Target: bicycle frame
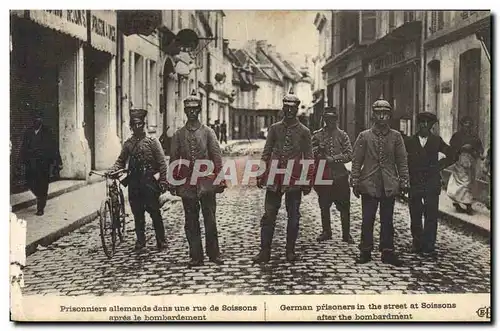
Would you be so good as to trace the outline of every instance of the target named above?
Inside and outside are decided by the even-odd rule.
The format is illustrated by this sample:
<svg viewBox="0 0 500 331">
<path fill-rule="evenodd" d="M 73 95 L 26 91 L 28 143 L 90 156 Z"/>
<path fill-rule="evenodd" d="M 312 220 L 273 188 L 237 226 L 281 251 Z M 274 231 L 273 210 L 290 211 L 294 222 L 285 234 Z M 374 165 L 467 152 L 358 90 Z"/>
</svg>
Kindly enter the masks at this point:
<svg viewBox="0 0 500 331">
<path fill-rule="evenodd" d="M 89 175 L 97 175 L 106 179 L 106 199 L 109 198 L 110 200 L 112 216 L 113 216 L 113 223 L 120 221 L 116 219 L 117 214 L 116 209 L 119 202 L 119 195 L 122 190 L 120 186 L 121 184 L 117 176 L 118 175 L 127 171 L 127 169 L 120 169 L 110 173 L 101 173 L 94 171 L 90 171 Z"/>
</svg>

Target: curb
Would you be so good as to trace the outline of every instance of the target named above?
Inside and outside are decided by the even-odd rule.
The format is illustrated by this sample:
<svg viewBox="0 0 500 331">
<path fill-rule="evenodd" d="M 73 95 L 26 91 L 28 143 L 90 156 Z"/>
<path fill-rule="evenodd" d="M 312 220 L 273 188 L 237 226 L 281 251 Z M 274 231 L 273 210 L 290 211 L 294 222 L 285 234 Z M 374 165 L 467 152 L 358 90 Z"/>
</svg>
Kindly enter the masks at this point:
<svg viewBox="0 0 500 331">
<path fill-rule="evenodd" d="M 450 214 L 442 211 L 443 210 L 438 210 L 438 223 L 440 221 L 454 228 L 456 228 L 464 232 L 471 232 L 484 238 L 488 240 L 489 244 L 491 241 L 491 231 L 488 230 L 480 226 L 473 223 L 468 222 L 460 218 Z M 407 206 L 408 206 L 408 202 L 404 200 L 397 199 L 398 202 Z"/>
<path fill-rule="evenodd" d="M 47 200 L 49 200 L 59 196 L 79 189 L 84 187 L 88 185 L 88 184 L 89 183 L 85 182 L 84 183 L 80 183 L 48 194 Z M 22 202 L 12 206 L 12 212 L 14 212 L 36 205 L 36 198 L 34 198 L 23 202 Z"/>
<path fill-rule="evenodd" d="M 69 224 L 41 238 L 27 245 L 26 246 L 26 257 L 36 252 L 38 245 L 47 246 L 51 244 L 62 237 L 95 220 L 99 212 L 95 211 L 88 215 L 84 216 Z"/>
<path fill-rule="evenodd" d="M 439 219 L 448 225 L 452 227 L 457 228 L 465 232 L 471 232 L 480 236 L 488 240 L 488 243 L 491 243 L 491 231 L 488 230 L 473 223 L 468 222 L 450 214 L 440 211 L 438 212 Z"/>
<path fill-rule="evenodd" d="M 31 243 L 26 245 L 26 257 L 36 252 L 38 245 L 45 246 L 45 247 L 50 245 L 62 237 L 94 221 L 98 216 L 98 211 L 95 211 L 90 214 L 82 217 L 71 223 Z M 182 200 L 179 198 L 174 198 L 170 197 L 165 203 L 162 209 L 167 205 Z"/>
</svg>

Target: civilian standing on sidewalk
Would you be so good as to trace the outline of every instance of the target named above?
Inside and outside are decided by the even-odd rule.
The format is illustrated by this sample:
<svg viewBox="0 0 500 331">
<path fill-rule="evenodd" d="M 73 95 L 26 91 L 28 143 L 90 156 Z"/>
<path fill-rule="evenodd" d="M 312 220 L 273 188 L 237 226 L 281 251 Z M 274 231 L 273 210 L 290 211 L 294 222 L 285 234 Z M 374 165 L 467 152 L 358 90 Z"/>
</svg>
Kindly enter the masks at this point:
<svg viewBox="0 0 500 331">
<path fill-rule="evenodd" d="M 261 219 L 261 245 L 259 253 L 252 259 L 256 263 L 266 263 L 270 260 L 271 248 L 276 222 L 277 214 L 280 208 L 283 195 L 285 195 L 285 201 L 288 217 L 286 247 L 286 259 L 290 262 L 296 260 L 295 246 L 299 231 L 300 209 L 302 194 L 307 195 L 311 191 L 314 169 L 312 164 L 306 174 L 310 185 L 300 185 L 294 183 L 300 178 L 303 166 L 299 162 L 303 159 L 313 161 L 311 134 L 308 128 L 297 120 L 298 107 L 301 101 L 291 92 L 283 98 L 283 108 L 284 116 L 282 120 L 272 125 L 269 131 L 261 158 L 267 167 L 265 172 L 257 178 L 257 184 L 260 189 L 266 187 L 264 214 Z M 285 183 L 285 174 L 276 174 L 273 180 L 268 180 L 269 172 L 273 159 L 277 164 L 278 169 L 286 169 L 289 161 L 293 162 L 290 183 Z"/>
<path fill-rule="evenodd" d="M 393 217 L 395 198 L 401 192 L 407 192 L 409 178 L 406 152 L 403 139 L 399 132 L 390 128 L 389 123 L 392 116 L 392 108 L 386 100 L 379 99 L 372 105 L 374 124 L 371 129 L 361 132 L 354 145 L 354 155 L 352 163 L 352 180 L 353 192 L 355 196 L 362 199 L 362 228 L 361 241 L 359 246 L 360 256 L 356 263 L 364 264 L 372 260 L 371 253 L 373 249 L 373 230 L 376 213 L 380 204 L 380 244 L 379 248 L 382 253 L 382 262 L 398 266 L 403 265 L 394 252 L 394 236 Z"/>
<path fill-rule="evenodd" d="M 135 246 L 135 250 L 141 250 L 146 246 L 145 225 L 145 210 L 149 213 L 151 217 L 156 236 L 157 249 L 162 250 L 166 247 L 164 226 L 160 210 L 161 207 L 159 199 L 160 195 L 167 190 L 167 165 L 165 155 L 158 139 L 146 135 L 144 130 L 147 111 L 142 109 L 130 109 L 130 125 L 133 135 L 125 141 L 120 154 L 110 172 L 125 168 L 128 160 L 128 183 L 129 201 L 132 212 L 134 216 L 137 240 Z M 159 179 L 154 178 L 157 173 L 159 173 Z"/>
<path fill-rule="evenodd" d="M 409 207 L 411 219 L 411 231 L 413 239 L 412 248 L 412 253 L 434 254 L 436 242 L 439 200 L 439 196 L 441 192 L 441 180 L 440 171 L 444 169 L 450 157 L 452 157 L 450 149 L 440 136 L 432 134 L 430 130 L 437 121 L 436 115 L 429 112 L 422 112 L 417 115 L 418 132 L 414 136 L 410 137 L 406 140 L 406 148 L 408 156 L 408 164 L 410 180 L 409 201 Z M 440 152 L 446 155 L 447 158 L 438 160 L 438 157 Z M 422 226 L 422 216 L 424 216 L 424 221 Z"/>
<path fill-rule="evenodd" d="M 329 107 L 324 110 L 323 117 L 326 126 L 313 133 L 312 142 L 313 153 L 316 160 L 316 170 L 320 161 L 327 162 L 322 173 L 317 172 L 315 176 L 321 176 L 321 179 L 334 181 L 331 185 L 315 185 L 314 188 L 318 195 L 318 199 L 321 212 L 322 228 L 322 233 L 318 236 L 317 241 L 321 242 L 332 238 L 331 221 L 331 215 L 330 210 L 333 202 L 339 212 L 342 226 L 342 241 L 352 244 L 354 241 L 350 234 L 350 197 L 349 174 L 344 164 L 352 161 L 352 147 L 348 136 L 346 132 L 338 128 L 337 124 L 338 118 L 338 110 L 334 107 Z"/>
<path fill-rule="evenodd" d="M 221 135 L 220 139 L 220 143 L 225 142 L 226 145 L 227 143 L 227 125 L 225 121 L 224 120 L 220 127 Z"/>
<path fill-rule="evenodd" d="M 447 190 L 447 194 L 452 200 L 454 206 L 458 212 L 465 213 L 472 215 L 473 211 L 472 207 L 473 197 L 472 191 L 476 181 L 476 168 L 478 159 L 483 159 L 484 148 L 481 141 L 473 129 L 473 119 L 469 116 L 465 116 L 460 121 L 460 129 L 450 138 L 450 146 L 454 154 L 454 159 L 455 163 L 452 169 L 452 173 L 448 182 Z M 461 206 L 465 204 L 465 209 Z"/>
<path fill-rule="evenodd" d="M 44 214 L 44 210 L 47 202 L 48 194 L 50 171 L 50 167 L 54 164 L 60 171 L 62 168 L 62 163 L 57 143 L 50 129 L 43 124 L 42 112 L 36 112 L 33 121 L 33 126 L 27 129 L 24 135 L 20 154 L 22 163 L 24 164 L 27 183 L 29 189 L 37 197 L 37 210 L 36 215 L 40 216 Z"/>
<path fill-rule="evenodd" d="M 223 166 L 220 146 L 214 131 L 199 121 L 199 115 L 201 111 L 201 99 L 194 93 L 184 100 L 184 109 L 187 119 L 185 126 L 176 131 L 172 139 L 170 166 L 172 173 L 172 178 L 176 180 L 186 180 L 186 183 L 175 187 L 171 182 L 169 190 L 172 194 L 181 196 L 185 215 L 185 229 L 190 251 L 190 257 L 189 266 L 197 266 L 202 265 L 204 259 L 199 218 L 200 218 L 200 205 L 203 216 L 206 241 L 206 252 L 210 261 L 218 265 L 223 264 L 220 253 L 216 220 L 216 193 L 222 193 L 226 187 L 224 181 L 217 185 L 212 185 L 213 180 L 217 177 Z M 198 160 L 211 161 L 214 166 L 214 170 L 211 176 L 191 185 L 191 178 L 193 174 L 194 164 Z M 182 165 L 176 166 L 172 163 L 180 160 L 188 161 L 189 165 Z"/>
</svg>

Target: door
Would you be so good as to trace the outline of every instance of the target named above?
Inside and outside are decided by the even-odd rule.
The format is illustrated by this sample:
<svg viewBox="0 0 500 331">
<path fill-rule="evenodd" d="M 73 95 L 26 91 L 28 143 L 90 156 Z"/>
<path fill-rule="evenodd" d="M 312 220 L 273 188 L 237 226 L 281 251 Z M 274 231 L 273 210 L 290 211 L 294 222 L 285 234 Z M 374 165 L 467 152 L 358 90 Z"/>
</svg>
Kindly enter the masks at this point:
<svg viewBox="0 0 500 331">
<path fill-rule="evenodd" d="M 347 85 L 346 81 L 342 81 L 340 84 L 340 88 L 339 109 L 339 127 L 343 130 L 347 130 L 347 117 L 348 119 L 347 112 Z"/>
<path fill-rule="evenodd" d="M 478 49 L 472 49 L 460 55 L 459 80 L 459 102 L 458 121 L 465 116 L 469 116 L 473 119 L 475 132 L 477 135 L 478 125 L 480 118 L 479 110 L 480 102 L 480 77 L 481 49 L 477 48 Z"/>
</svg>

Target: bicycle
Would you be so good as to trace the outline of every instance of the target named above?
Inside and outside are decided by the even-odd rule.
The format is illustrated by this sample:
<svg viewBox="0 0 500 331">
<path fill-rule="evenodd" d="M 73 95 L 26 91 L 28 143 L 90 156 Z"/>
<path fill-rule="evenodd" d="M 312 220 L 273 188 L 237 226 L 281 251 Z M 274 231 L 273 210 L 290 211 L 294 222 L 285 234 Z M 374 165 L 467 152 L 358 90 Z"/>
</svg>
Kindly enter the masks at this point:
<svg viewBox="0 0 500 331">
<path fill-rule="evenodd" d="M 106 182 L 106 198 L 102 201 L 101 206 L 98 212 L 98 216 L 100 225 L 100 236 L 104 252 L 108 258 L 113 258 L 116 248 L 116 237 L 118 233 L 120 243 L 124 241 L 125 233 L 125 225 L 127 214 L 125 214 L 125 202 L 122 188 L 121 187 L 122 184 L 118 178 L 119 175 L 127 171 L 126 169 L 122 169 L 109 173 L 100 173 L 95 171 L 91 171 L 88 176 L 97 175 L 105 178 Z M 111 243 L 106 243 L 106 239 L 110 233 L 111 237 Z"/>
</svg>

